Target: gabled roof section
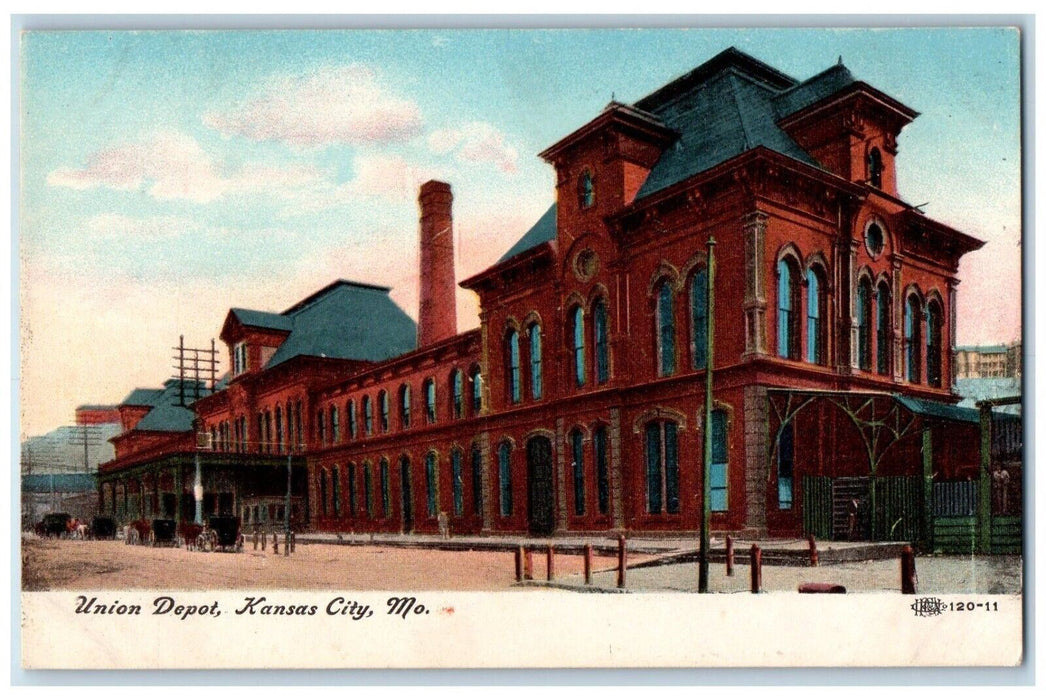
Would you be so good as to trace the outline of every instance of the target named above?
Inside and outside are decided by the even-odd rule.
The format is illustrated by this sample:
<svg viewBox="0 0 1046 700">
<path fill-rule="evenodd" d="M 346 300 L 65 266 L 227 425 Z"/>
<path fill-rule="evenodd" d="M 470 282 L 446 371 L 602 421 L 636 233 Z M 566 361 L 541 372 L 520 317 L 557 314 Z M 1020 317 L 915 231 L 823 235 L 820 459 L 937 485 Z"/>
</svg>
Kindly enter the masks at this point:
<svg viewBox="0 0 1046 700">
<path fill-rule="evenodd" d="M 389 296 L 390 288 L 342 280 L 338 280 L 286 310 L 282 315 L 291 322 L 291 331 L 265 367 L 271 368 L 297 356 L 323 357 L 377 362 L 411 351 L 416 347 L 416 324 Z"/>
<path fill-rule="evenodd" d="M 496 264 L 504 262 L 543 243 L 555 240 L 557 236 L 557 206 L 555 202 L 524 235 L 498 260 Z"/>
<path fill-rule="evenodd" d="M 848 69 L 841 62 L 782 93 L 774 99 L 779 118 L 783 118 L 819 102 L 853 84 L 857 81 Z"/>
<path fill-rule="evenodd" d="M 280 314 L 268 312 L 246 309 L 234 308 L 229 311 L 242 325 L 251 327 L 290 332 L 292 329 L 292 323 L 288 318 Z"/>
<path fill-rule="evenodd" d="M 182 383 L 176 379 L 172 379 L 165 382 L 164 388 L 160 390 L 156 402 L 151 410 L 135 425 L 134 430 L 143 431 L 182 432 L 190 431 L 193 425 L 194 413 L 189 409 L 181 405 L 182 389 Z M 185 381 L 184 393 L 187 403 L 195 396 L 197 387 L 194 382 Z M 199 386 L 199 394 L 208 394 L 204 386 Z"/>
<path fill-rule="evenodd" d="M 134 388 L 118 405 L 127 406 L 156 406 L 160 400 L 160 398 L 163 393 L 163 389 Z"/>
</svg>

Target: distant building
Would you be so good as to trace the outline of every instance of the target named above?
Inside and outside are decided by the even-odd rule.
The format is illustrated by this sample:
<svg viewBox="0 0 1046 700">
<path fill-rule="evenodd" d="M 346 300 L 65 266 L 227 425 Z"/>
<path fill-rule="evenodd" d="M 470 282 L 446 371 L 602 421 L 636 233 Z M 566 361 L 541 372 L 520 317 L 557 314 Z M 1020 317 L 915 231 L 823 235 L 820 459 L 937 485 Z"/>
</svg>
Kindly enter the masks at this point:
<svg viewBox="0 0 1046 700">
<path fill-rule="evenodd" d="M 1019 340 L 1012 343 L 986 346 L 960 346 L 956 348 L 956 376 L 957 380 L 987 378 L 1020 378 L 1022 371 L 1022 344 Z"/>
<path fill-rule="evenodd" d="M 122 432 L 118 408 L 110 405 L 83 405 L 76 408 L 76 425 L 60 427 L 44 435 L 30 437 L 21 444 L 21 481 L 23 526 L 28 527 L 37 522 L 48 512 L 67 512 L 75 517 L 87 520 L 98 511 L 96 477 L 99 464 L 109 461 L 116 455 L 109 440 Z"/>
</svg>

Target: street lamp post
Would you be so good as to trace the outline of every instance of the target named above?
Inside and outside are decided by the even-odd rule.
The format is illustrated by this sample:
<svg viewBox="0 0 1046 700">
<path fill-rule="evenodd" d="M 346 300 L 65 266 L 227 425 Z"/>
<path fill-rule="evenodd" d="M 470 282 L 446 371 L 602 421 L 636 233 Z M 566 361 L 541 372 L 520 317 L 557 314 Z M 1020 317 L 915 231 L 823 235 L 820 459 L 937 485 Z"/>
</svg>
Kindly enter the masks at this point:
<svg viewBox="0 0 1046 700">
<path fill-rule="evenodd" d="M 703 447 L 704 447 L 701 492 L 702 512 L 700 532 L 699 577 L 698 587 L 699 593 L 708 593 L 710 532 L 710 485 L 711 463 L 713 451 L 712 442 L 713 359 L 714 345 L 714 280 L 715 272 L 714 249 L 716 243 L 714 237 L 710 236 L 707 242 L 706 334 L 706 351 Z"/>
</svg>

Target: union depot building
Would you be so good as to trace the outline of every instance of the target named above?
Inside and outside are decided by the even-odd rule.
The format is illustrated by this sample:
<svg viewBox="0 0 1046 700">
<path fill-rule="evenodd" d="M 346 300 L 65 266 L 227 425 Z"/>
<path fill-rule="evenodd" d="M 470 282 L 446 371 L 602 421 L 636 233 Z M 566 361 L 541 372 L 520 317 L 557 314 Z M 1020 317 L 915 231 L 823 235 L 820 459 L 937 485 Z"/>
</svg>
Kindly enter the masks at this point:
<svg viewBox="0 0 1046 700">
<path fill-rule="evenodd" d="M 294 528 L 338 532 L 436 533 L 443 520 L 454 534 L 693 533 L 701 526 L 705 431 L 712 431 L 708 489 L 712 529 L 753 536 L 918 537 L 928 486 L 981 479 L 979 413 L 954 406 L 955 303 L 960 259 L 984 243 L 931 218 L 899 197 L 895 164 L 898 134 L 918 113 L 854 76 L 841 62 L 800 81 L 731 48 L 633 104 L 615 102 L 539 154 L 556 172 L 555 203 L 489 268 L 467 280 L 454 279 L 451 185 L 431 180 L 420 187 L 420 306 L 417 323 L 379 286 L 341 279 L 280 311 L 231 308 L 220 331 L 231 371 L 192 402 L 179 401 L 186 387 L 173 380 L 160 389 L 134 389 L 120 407 L 124 432 L 113 439 L 116 456 L 98 475 L 101 509 L 123 520 L 158 517 L 192 520 L 200 499 L 203 514 L 236 514 L 245 526 L 283 523 L 288 483 Z M 454 302 L 456 284 L 479 295 L 479 328 L 459 333 Z M 713 401 L 710 424 L 704 419 L 709 327 L 713 337 Z M 711 254 L 714 304 L 708 304 Z"/>
</svg>

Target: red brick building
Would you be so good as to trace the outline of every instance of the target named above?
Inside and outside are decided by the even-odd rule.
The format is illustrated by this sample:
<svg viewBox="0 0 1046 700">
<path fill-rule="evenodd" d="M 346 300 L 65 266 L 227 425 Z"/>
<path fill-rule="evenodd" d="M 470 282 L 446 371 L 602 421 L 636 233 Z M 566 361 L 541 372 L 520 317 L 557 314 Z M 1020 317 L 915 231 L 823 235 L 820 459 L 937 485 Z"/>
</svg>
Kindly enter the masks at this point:
<svg viewBox="0 0 1046 700">
<path fill-rule="evenodd" d="M 960 479 L 978 476 L 977 415 L 952 406 L 956 278 L 960 257 L 983 243 L 927 217 L 901 199 L 896 188 L 897 135 L 918 113 L 852 76 L 842 63 L 802 82 L 732 48 L 632 105 L 615 103 L 540 154 L 556 171 L 555 205 L 490 268 L 459 284 L 480 296 L 480 329 L 458 334 L 454 312 L 452 197 L 449 185 L 432 181 L 421 187 L 421 299 L 418 328 L 378 287 L 340 280 L 281 313 L 231 309 L 221 332 L 233 371 L 174 421 L 149 420 L 166 406 L 124 401 L 125 429 L 101 482 L 103 508 L 127 514 L 192 515 L 195 465 L 201 462 L 203 511 L 239 514 L 247 524 L 282 519 L 288 465 L 292 467 L 295 521 L 312 528 L 342 531 L 435 532 L 442 512 L 455 532 L 464 532 L 695 531 L 700 522 L 709 238 L 715 245 L 713 460 L 709 488 L 713 529 L 776 534 L 820 533 L 852 498 L 860 502 L 863 524 L 847 536 L 876 536 L 905 503 L 892 479 Z"/>
</svg>

